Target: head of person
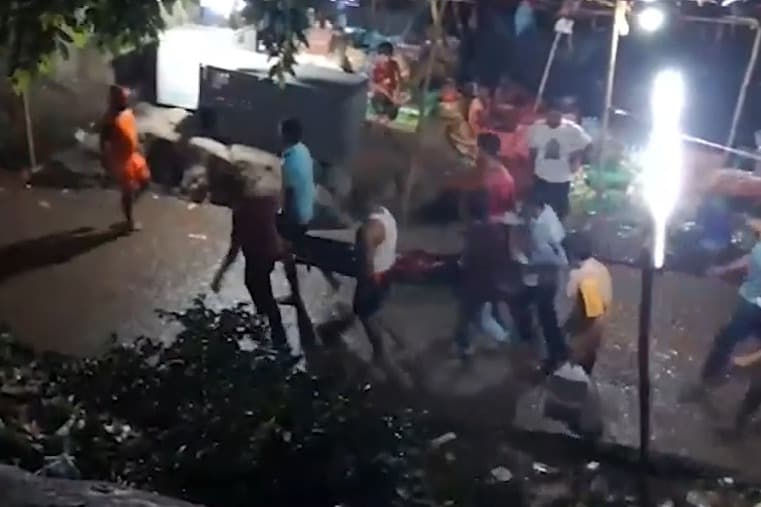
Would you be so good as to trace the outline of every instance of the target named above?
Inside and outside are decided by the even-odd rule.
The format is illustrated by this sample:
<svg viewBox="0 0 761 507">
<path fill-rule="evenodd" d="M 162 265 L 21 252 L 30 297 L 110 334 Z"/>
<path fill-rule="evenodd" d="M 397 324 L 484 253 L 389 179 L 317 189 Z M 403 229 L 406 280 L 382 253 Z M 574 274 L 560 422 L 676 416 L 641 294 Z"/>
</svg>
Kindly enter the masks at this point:
<svg viewBox="0 0 761 507">
<path fill-rule="evenodd" d="M 469 193 L 466 200 L 468 213 L 471 219 L 475 221 L 483 221 L 487 219 L 489 214 L 488 197 L 488 192 L 485 190 L 477 190 Z"/>
<path fill-rule="evenodd" d="M 547 200 L 544 192 L 534 189 L 528 196 L 524 204 L 524 213 L 527 218 L 532 219 L 538 218 L 547 205 Z"/>
<path fill-rule="evenodd" d="M 500 138 L 496 135 L 491 133 L 482 133 L 478 135 L 477 140 L 478 152 L 479 156 L 485 156 L 494 158 L 498 158 L 501 146 Z"/>
<path fill-rule="evenodd" d="M 583 233 L 581 233 L 573 237 L 573 239 L 570 243 L 570 253 L 575 259 L 582 262 L 592 258 L 592 243 L 590 237 Z"/>
<path fill-rule="evenodd" d="M 555 128 L 559 127 L 562 122 L 563 117 L 563 113 L 559 103 L 555 101 L 549 103 L 548 108 L 546 112 L 545 117 L 547 125 L 551 128 Z"/>
<path fill-rule="evenodd" d="M 477 88 L 477 97 L 483 101 L 487 101 L 490 100 L 492 94 L 491 93 L 491 89 L 487 86 L 483 84 L 479 84 Z"/>
<path fill-rule="evenodd" d="M 303 129 L 300 121 L 295 116 L 282 121 L 280 125 L 280 133 L 283 144 L 288 147 L 298 144 L 302 141 L 303 133 Z"/>
<path fill-rule="evenodd" d="M 379 44 L 377 50 L 379 57 L 381 61 L 388 61 L 392 59 L 394 55 L 394 48 L 392 44 L 388 41 L 384 41 Z"/>
<path fill-rule="evenodd" d="M 112 85 L 109 87 L 108 100 L 108 106 L 111 111 L 116 112 L 122 111 L 128 107 L 128 99 L 129 93 L 126 89 L 118 85 Z"/>
</svg>

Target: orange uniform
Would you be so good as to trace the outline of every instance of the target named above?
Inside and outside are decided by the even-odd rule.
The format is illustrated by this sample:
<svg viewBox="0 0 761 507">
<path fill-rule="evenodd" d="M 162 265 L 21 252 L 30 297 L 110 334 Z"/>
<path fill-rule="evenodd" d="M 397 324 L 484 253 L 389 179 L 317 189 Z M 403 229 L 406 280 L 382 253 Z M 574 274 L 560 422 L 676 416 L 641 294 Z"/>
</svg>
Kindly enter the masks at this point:
<svg viewBox="0 0 761 507">
<path fill-rule="evenodd" d="M 138 134 L 135 116 L 131 109 L 125 108 L 114 117 L 106 119 L 105 125 L 104 140 L 106 144 L 104 156 L 107 169 L 113 172 L 114 176 L 124 190 L 137 190 L 150 180 L 150 172 L 146 159 L 138 152 Z"/>
</svg>

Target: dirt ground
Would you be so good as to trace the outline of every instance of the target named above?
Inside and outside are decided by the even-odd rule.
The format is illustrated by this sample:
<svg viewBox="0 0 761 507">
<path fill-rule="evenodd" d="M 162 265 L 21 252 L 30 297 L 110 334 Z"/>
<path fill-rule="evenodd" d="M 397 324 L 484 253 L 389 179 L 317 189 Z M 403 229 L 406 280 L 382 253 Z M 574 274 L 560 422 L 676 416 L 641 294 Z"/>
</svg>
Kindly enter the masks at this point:
<svg viewBox="0 0 761 507">
<path fill-rule="evenodd" d="M 109 233 L 109 226 L 119 219 L 117 195 L 113 191 L 95 190 L 74 191 L 24 188 L 4 179 L 0 184 L 0 319 L 9 323 L 18 335 L 39 347 L 81 354 L 97 353 L 112 332 L 126 340 L 141 334 L 170 340 L 175 329 L 160 320 L 154 310 L 184 308 L 197 294 L 207 294 L 211 306 L 224 306 L 247 298 L 242 282 L 241 263 L 234 267 L 220 296 L 211 295 L 207 286 L 227 246 L 230 213 L 221 207 L 193 205 L 175 198 L 148 195 L 136 210 L 145 230 L 126 238 Z M 684 405 L 677 400 L 682 385 L 694 375 L 713 335 L 728 317 L 736 298 L 735 289 L 718 281 L 667 273 L 656 278 L 651 360 L 653 380 L 653 429 L 655 450 L 733 469 L 742 476 L 761 480 L 761 466 L 755 458 L 761 450 L 761 430 L 754 430 L 746 439 L 735 443 L 722 440 L 714 429 L 724 414 L 732 414 L 742 393 L 743 379 L 735 379 L 713 396 L 708 406 Z M 406 345 L 394 351 L 395 363 L 408 373 L 413 385 L 399 393 L 432 409 L 436 417 L 483 431 L 505 428 L 512 424 L 524 429 L 563 431 L 541 416 L 540 391 L 518 381 L 521 364 L 510 351 L 481 346 L 470 368 L 463 368 L 452 352 L 451 334 L 456 316 L 455 301 L 449 288 L 397 286 L 389 307 L 392 325 Z M 633 446 L 637 444 L 636 338 L 640 275 L 632 269 L 614 266 L 615 305 L 596 373 L 606 417 L 606 441 Z M 346 279 L 335 295 L 317 271 L 301 272 L 309 315 L 317 325 L 343 313 L 351 300 L 352 282 Z M 400 249 L 424 248 L 449 253 L 459 250 L 458 226 L 444 227 L 408 227 L 401 232 Z M 352 356 L 366 359 L 370 353 L 363 334 L 355 328 L 345 335 Z M 283 308 L 292 342 L 298 340 L 293 311 Z M 279 270 L 273 281 L 278 295 L 286 294 L 289 288 Z M 351 230 L 333 234 L 351 235 Z"/>
</svg>

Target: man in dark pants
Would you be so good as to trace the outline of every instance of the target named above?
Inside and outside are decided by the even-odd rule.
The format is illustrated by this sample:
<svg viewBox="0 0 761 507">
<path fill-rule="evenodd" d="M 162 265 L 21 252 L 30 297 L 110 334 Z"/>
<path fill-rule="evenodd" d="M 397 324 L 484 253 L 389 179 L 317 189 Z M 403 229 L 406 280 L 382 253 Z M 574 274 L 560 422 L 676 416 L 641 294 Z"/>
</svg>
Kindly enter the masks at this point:
<svg viewBox="0 0 761 507">
<path fill-rule="evenodd" d="M 242 250 L 245 260 L 245 284 L 256 307 L 257 311 L 268 318 L 274 345 L 278 348 L 287 350 L 288 346 L 286 335 L 279 309 L 273 294 L 270 276 L 274 268 L 274 264 L 282 256 L 281 243 L 275 224 L 275 220 L 279 205 L 277 195 L 246 195 L 243 183 L 240 187 L 240 193 L 234 201 L 232 216 L 232 229 L 229 249 L 212 282 L 212 291 L 219 292 L 223 277 Z"/>
<path fill-rule="evenodd" d="M 545 339 L 547 355 L 542 368 L 544 373 L 550 374 L 568 358 L 568 351 L 563 332 L 559 324 L 555 303 L 555 297 L 557 292 L 559 269 L 568 266 L 568 261 L 562 243 L 565 236 L 562 224 L 542 193 L 534 191 L 524 205 L 525 217 L 527 221 L 527 252 L 523 260 L 525 264 L 524 287 L 518 294 L 510 299 L 509 304 L 521 341 L 532 342 L 534 335 L 532 308 L 536 308 L 537 316 Z"/>
<path fill-rule="evenodd" d="M 746 340 L 755 333 L 761 331 L 761 241 L 758 241 L 749 254 L 727 265 L 710 269 L 708 273 L 717 276 L 724 276 L 747 269 L 747 276 L 739 290 L 740 300 L 729 322 L 719 333 L 715 338 L 703 365 L 699 381 L 696 385 L 691 387 L 685 397 L 689 399 L 697 397 L 705 393 L 705 389 L 720 382 L 721 378 L 727 367 L 732 353 L 736 345 Z M 754 220 L 750 223 L 757 231 L 761 231 L 758 222 Z"/>
</svg>

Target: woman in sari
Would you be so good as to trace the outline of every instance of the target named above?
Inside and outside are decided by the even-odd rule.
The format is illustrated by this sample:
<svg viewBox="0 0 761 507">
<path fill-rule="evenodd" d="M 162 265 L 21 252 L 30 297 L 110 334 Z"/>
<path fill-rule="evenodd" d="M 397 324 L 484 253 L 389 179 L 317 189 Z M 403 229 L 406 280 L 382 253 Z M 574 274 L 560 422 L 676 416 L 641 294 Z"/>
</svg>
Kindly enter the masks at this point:
<svg viewBox="0 0 761 507">
<path fill-rule="evenodd" d="M 136 121 L 134 114 L 127 104 L 128 93 L 124 88 L 114 85 L 109 89 L 108 108 L 103 120 L 100 139 L 100 147 L 103 166 L 118 181 L 121 191 L 121 204 L 127 230 L 131 232 L 139 229 L 133 218 L 133 209 L 136 199 L 146 187 L 150 177 L 150 173 L 146 160 L 138 150 L 138 135 Z"/>
</svg>

